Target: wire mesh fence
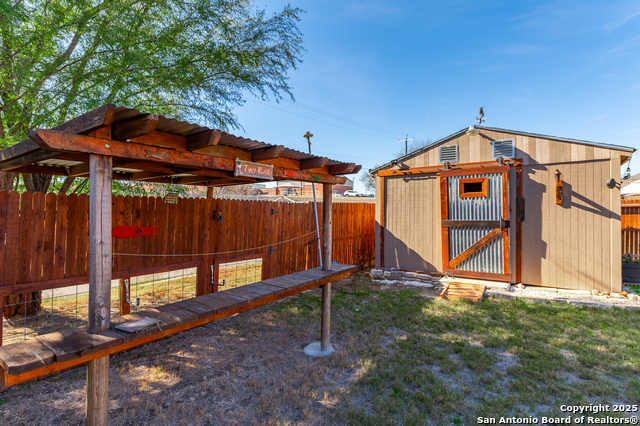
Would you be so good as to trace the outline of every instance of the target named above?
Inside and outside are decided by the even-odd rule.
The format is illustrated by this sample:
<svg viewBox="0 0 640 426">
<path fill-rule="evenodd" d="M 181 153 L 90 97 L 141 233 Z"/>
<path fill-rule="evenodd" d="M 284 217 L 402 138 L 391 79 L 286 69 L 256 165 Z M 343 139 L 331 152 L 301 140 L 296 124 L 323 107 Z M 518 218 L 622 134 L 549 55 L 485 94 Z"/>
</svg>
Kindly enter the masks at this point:
<svg viewBox="0 0 640 426">
<path fill-rule="evenodd" d="M 34 338 L 38 335 L 61 330 L 85 326 L 88 318 L 89 285 L 85 284 L 37 292 L 24 293 L 13 296 L 14 301 L 5 305 L 5 311 L 14 313 L 3 319 L 2 345 Z M 112 281 L 110 310 L 112 318 L 120 315 L 120 308 L 127 298 L 134 303 L 130 307 L 131 312 L 195 297 L 196 293 L 196 269 L 192 268 L 130 278 L 128 293 L 121 299 L 120 280 Z"/>
<path fill-rule="evenodd" d="M 221 263 L 219 267 L 219 282 L 224 281 L 225 284 L 224 288 L 232 288 L 257 282 L 262 280 L 262 259 L 250 259 L 248 260 L 236 261 Z"/>
<path fill-rule="evenodd" d="M 131 303 L 131 311 L 142 310 L 146 308 L 153 307 L 186 299 L 196 297 L 196 283 L 197 279 L 196 268 L 190 268 L 163 273 L 155 274 L 132 278 L 130 283 L 129 300 Z"/>
</svg>

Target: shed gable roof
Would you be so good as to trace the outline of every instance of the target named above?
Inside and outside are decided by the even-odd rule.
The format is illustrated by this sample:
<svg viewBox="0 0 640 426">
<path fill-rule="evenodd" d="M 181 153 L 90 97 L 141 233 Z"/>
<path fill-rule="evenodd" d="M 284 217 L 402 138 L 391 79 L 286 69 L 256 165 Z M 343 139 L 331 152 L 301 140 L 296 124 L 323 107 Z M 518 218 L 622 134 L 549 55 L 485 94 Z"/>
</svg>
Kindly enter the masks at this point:
<svg viewBox="0 0 640 426">
<path fill-rule="evenodd" d="M 527 136 L 558 141 L 570 143 L 574 143 L 593 146 L 607 149 L 625 151 L 632 153 L 637 149 L 630 147 L 596 142 L 562 137 L 538 134 L 534 133 L 499 128 L 484 126 L 476 126 L 479 130 L 483 130 L 514 134 L 515 135 Z M 458 137 L 466 133 L 469 128 L 465 127 L 459 131 L 440 139 L 435 142 L 417 150 L 395 159 L 381 166 L 368 170 L 372 174 L 378 171 L 392 167 L 394 162 L 401 161 L 420 155 L 450 140 Z"/>
</svg>

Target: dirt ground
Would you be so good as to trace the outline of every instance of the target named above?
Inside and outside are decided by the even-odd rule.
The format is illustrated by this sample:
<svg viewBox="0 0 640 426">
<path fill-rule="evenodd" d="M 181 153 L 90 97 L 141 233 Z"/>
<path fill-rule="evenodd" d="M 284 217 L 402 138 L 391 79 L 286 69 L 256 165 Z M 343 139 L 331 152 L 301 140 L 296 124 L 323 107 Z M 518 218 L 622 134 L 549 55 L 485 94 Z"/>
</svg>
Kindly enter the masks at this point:
<svg viewBox="0 0 640 426">
<path fill-rule="evenodd" d="M 637 421 L 640 392 L 640 310 L 575 306 L 565 303 L 534 303 L 518 300 L 486 299 L 481 303 L 439 299 L 437 290 L 395 283 L 381 285 L 360 274 L 332 283 L 332 342 L 338 351 L 328 358 L 311 358 L 303 354 L 303 348 L 320 337 L 320 292 L 319 288 L 110 357 L 109 425 L 428 425 L 441 426 L 477 424 L 478 417 L 566 417 L 562 405 L 606 404 L 629 408 L 624 412 L 587 414 L 599 417 L 631 417 Z M 16 386 L 0 394 L 0 425 L 84 425 L 86 369 L 82 368 L 40 381 Z"/>
<path fill-rule="evenodd" d="M 113 355 L 110 360 L 109 425 L 208 425 L 295 424 L 304 419 L 306 424 L 322 423 L 322 419 L 335 401 L 334 395 L 344 390 L 355 373 L 355 360 L 349 358 L 349 342 L 338 336 L 333 336 L 333 344 L 339 351 L 330 358 L 310 358 L 302 350 L 309 343 L 320 339 L 319 288 L 303 295 L 310 298 L 308 309 L 287 309 L 285 300 L 196 328 L 124 353 Z M 0 395 L 0 423 L 9 425 L 84 425 L 85 389 L 86 374 L 84 367 L 54 377 L 13 387 Z M 333 286 L 349 286 L 354 280 L 345 278 Z"/>
</svg>

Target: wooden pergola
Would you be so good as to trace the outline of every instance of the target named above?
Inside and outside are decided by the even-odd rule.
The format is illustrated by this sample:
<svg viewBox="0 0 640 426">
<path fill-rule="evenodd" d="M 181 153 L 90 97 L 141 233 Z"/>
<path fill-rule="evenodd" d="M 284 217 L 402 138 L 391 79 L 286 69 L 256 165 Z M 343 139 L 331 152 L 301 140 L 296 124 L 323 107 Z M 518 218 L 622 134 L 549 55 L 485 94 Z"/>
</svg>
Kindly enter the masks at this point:
<svg viewBox="0 0 640 426">
<path fill-rule="evenodd" d="M 146 182 L 168 183 L 214 187 L 278 180 L 291 180 L 323 184 L 324 230 L 322 256 L 322 270 L 331 271 L 331 244 L 332 185 L 345 183 L 346 179 L 342 174 L 356 173 L 362 168 L 353 163 L 346 163 L 236 136 L 222 131 L 114 105 L 105 105 L 51 129 L 36 129 L 29 132 L 29 139 L 0 151 L 0 170 L 15 172 L 90 178 L 89 312 L 88 334 L 96 334 L 110 329 L 110 308 L 112 265 L 112 179 Z M 108 375 L 109 355 L 89 360 L 87 370 L 87 425 L 107 425 Z M 322 285 L 321 345 L 323 350 L 330 349 L 330 299 L 331 281 Z"/>
</svg>

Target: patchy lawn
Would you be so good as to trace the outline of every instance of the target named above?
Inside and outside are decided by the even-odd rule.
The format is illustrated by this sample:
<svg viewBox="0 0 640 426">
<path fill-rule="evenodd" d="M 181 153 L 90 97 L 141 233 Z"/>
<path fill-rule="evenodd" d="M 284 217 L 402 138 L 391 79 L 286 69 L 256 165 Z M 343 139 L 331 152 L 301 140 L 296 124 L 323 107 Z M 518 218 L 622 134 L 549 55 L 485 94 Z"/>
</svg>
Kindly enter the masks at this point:
<svg viewBox="0 0 640 426">
<path fill-rule="evenodd" d="M 333 283 L 332 340 L 338 352 L 325 359 L 308 358 L 302 351 L 305 345 L 319 338 L 320 294 L 319 288 L 258 309 L 250 311 L 111 357 L 110 382 L 110 425 L 325 424 L 381 425 L 392 424 L 472 425 L 478 417 L 569 416 L 559 411 L 561 405 L 610 404 L 638 404 L 640 400 L 640 311 L 575 307 L 567 305 L 492 300 L 477 304 L 426 297 L 428 290 L 410 287 L 381 287 L 360 276 Z M 80 369 L 34 383 L 17 386 L 0 395 L 0 424 L 49 425 L 84 424 L 85 370 Z"/>
</svg>

